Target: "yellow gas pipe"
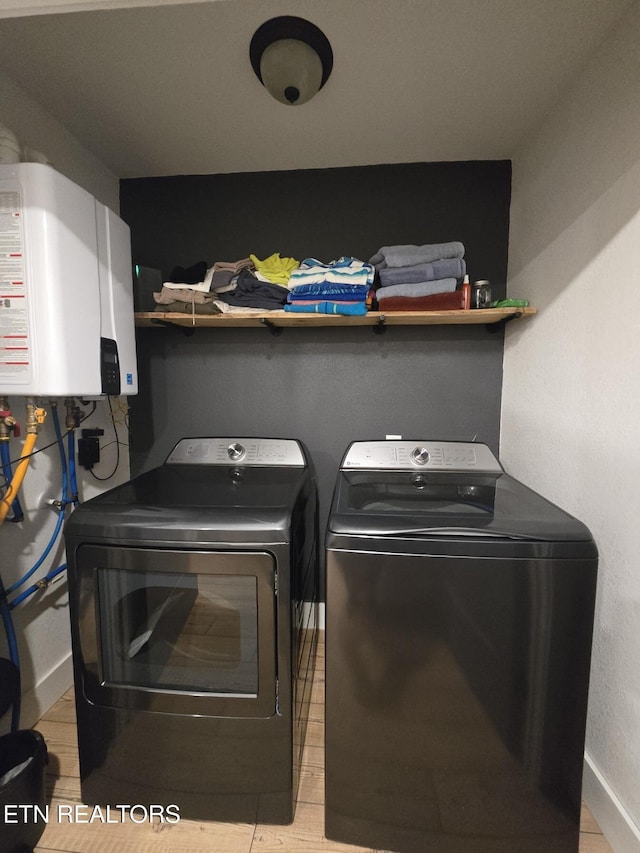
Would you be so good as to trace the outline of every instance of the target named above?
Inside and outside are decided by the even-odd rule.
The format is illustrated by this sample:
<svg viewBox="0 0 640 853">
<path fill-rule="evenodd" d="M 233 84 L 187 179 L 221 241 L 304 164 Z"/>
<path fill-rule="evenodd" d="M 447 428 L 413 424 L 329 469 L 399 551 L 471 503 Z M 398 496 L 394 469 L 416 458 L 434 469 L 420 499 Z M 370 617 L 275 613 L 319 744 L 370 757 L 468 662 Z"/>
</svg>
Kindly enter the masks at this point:
<svg viewBox="0 0 640 853">
<path fill-rule="evenodd" d="M 11 481 L 0 503 L 0 525 L 4 522 L 13 501 L 23 482 L 35 445 L 38 436 L 39 426 L 43 423 L 47 413 L 43 408 L 36 406 L 33 400 L 28 400 L 26 406 L 27 411 L 26 426 L 26 435 L 20 458 L 16 467 Z"/>
</svg>

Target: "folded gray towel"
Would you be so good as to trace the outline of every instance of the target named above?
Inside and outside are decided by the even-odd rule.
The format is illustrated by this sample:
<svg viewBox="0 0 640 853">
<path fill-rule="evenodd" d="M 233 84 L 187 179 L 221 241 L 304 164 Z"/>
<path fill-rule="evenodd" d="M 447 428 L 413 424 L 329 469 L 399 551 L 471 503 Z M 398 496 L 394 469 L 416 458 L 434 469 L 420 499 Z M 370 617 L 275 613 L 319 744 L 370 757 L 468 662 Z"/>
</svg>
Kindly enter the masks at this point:
<svg viewBox="0 0 640 853">
<path fill-rule="evenodd" d="M 411 266 L 391 267 L 380 270 L 380 279 L 382 286 L 388 286 L 398 284 L 429 281 L 452 277 L 462 279 L 466 273 L 466 264 L 463 258 L 440 259 L 429 263 L 424 263 Z"/>
<path fill-rule="evenodd" d="M 423 263 L 430 263 L 437 260 L 447 258 L 462 258 L 465 252 L 464 245 L 458 241 L 437 244 L 426 244 L 421 246 L 411 245 L 386 246 L 381 248 L 368 262 L 381 269 L 387 267 L 411 266 Z"/>
<path fill-rule="evenodd" d="M 446 278 L 433 281 L 392 285 L 379 288 L 376 292 L 376 297 L 378 300 L 389 297 L 419 297 L 433 294 L 448 293 L 453 292 L 456 288 L 457 283 L 455 278 Z"/>
</svg>

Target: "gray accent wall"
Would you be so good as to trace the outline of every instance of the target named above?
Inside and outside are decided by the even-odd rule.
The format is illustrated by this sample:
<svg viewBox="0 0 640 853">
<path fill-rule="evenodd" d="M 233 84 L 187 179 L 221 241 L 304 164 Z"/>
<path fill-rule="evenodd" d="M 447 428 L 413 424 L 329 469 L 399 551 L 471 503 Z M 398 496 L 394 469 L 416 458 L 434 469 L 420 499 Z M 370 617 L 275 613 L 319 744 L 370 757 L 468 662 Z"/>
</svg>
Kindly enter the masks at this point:
<svg viewBox="0 0 640 853">
<path fill-rule="evenodd" d="M 378 439 L 390 434 L 406 437 L 485 441 L 498 453 L 502 373 L 503 333 L 489 333 L 484 326 L 438 326 L 391 326 L 379 335 L 371 327 L 285 328 L 277 338 L 266 328 L 198 329 L 190 336 L 179 328 L 138 329 L 140 394 L 131 400 L 131 468 L 134 475 L 161 463 L 177 440 L 188 435 L 272 436 L 298 438 L 304 442 L 317 469 L 322 529 L 325 525 L 337 470 L 347 445 L 353 440 Z M 311 256 L 326 262 L 345 254 L 367 260 L 382 245 L 462 240 L 471 279 L 490 278 L 496 297 L 503 295 L 506 277 L 511 163 L 501 162 L 422 164 L 270 173 L 126 180 L 121 182 L 121 215 L 131 225 L 134 262 L 161 269 L 166 278 L 174 265 L 189 266 L 199 261 L 236 260 L 252 252 L 262 258 L 274 252 L 300 259 Z"/>
</svg>

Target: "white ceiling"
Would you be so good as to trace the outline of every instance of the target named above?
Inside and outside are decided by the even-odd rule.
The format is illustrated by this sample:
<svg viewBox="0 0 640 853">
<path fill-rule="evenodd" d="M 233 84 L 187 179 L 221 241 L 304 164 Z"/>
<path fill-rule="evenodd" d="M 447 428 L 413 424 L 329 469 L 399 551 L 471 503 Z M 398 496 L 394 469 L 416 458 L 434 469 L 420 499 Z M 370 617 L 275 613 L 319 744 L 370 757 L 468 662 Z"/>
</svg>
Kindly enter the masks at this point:
<svg viewBox="0 0 640 853">
<path fill-rule="evenodd" d="M 202 3 L 143 0 L 90 2 L 58 0 L 0 0 L 0 68 L 63 124 L 119 177 L 220 173 L 427 161 L 509 158 L 568 85 L 633 0 L 211 0 Z M 267 19 L 286 13 L 307 18 L 322 28 L 334 52 L 334 71 L 324 88 L 307 105 L 285 106 L 272 99 L 254 75 L 249 59 L 249 44 L 254 31 Z M 58 11 L 90 7 L 90 11 Z"/>
</svg>

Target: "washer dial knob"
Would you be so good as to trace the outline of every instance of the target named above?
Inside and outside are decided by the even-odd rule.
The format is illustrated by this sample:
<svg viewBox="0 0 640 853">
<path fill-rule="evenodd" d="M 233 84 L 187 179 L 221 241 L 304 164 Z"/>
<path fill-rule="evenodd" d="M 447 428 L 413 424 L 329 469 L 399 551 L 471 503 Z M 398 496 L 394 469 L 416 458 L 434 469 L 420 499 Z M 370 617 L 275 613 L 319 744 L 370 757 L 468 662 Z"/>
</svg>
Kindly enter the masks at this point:
<svg viewBox="0 0 640 853">
<path fill-rule="evenodd" d="M 236 461 L 241 459 L 245 454 L 245 449 L 243 445 L 234 441 L 227 449 L 227 453 L 230 459 Z"/>
<path fill-rule="evenodd" d="M 424 465 L 428 462 L 429 458 L 429 454 L 428 450 L 424 447 L 417 446 L 413 449 L 411 453 L 411 457 L 414 462 L 419 465 Z"/>
</svg>

